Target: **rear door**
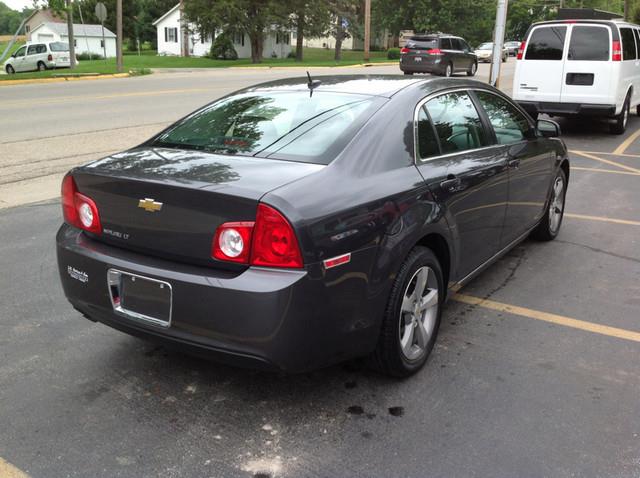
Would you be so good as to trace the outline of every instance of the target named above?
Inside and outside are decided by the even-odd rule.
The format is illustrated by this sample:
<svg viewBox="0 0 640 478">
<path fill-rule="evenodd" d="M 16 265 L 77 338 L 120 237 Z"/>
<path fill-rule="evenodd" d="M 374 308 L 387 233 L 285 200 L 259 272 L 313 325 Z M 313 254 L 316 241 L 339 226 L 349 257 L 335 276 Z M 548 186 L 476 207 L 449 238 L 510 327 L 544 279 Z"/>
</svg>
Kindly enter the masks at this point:
<svg viewBox="0 0 640 478">
<path fill-rule="evenodd" d="M 523 59 L 518 62 L 514 79 L 514 98 L 525 101 L 560 102 L 564 69 L 564 52 L 568 25 L 542 25 L 533 28 L 525 45 Z"/>
<path fill-rule="evenodd" d="M 620 76 L 617 91 L 617 105 L 622 105 L 625 99 L 629 86 L 633 86 L 636 91 L 640 86 L 637 79 L 638 53 L 636 47 L 635 35 L 631 26 L 619 26 L 622 48 L 622 60 L 620 70 Z"/>
</svg>

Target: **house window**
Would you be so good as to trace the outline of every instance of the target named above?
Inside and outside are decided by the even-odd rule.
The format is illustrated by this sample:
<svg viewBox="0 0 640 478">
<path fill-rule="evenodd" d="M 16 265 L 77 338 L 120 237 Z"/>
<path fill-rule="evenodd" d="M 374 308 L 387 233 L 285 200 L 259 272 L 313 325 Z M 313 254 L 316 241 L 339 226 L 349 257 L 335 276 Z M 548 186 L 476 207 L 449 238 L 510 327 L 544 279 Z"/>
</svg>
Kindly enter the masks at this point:
<svg viewBox="0 0 640 478">
<path fill-rule="evenodd" d="M 234 33 L 233 39 L 233 43 L 239 45 L 244 46 L 245 44 L 244 37 L 244 33 Z"/>
<path fill-rule="evenodd" d="M 104 45 L 104 40 L 100 40 L 100 47 L 103 48 L 104 48 L 105 44 Z"/>
<path fill-rule="evenodd" d="M 170 42 L 177 43 L 178 41 L 177 27 L 170 28 L 168 27 L 165 27 L 165 42 Z"/>
<path fill-rule="evenodd" d="M 77 47 L 77 41 L 78 40 L 74 39 L 74 47 L 78 48 Z"/>
<path fill-rule="evenodd" d="M 276 44 L 289 44 L 290 42 L 290 34 L 287 32 L 276 32 Z"/>
<path fill-rule="evenodd" d="M 28 33 L 30 32 L 30 25 L 26 25 L 25 28 L 25 32 Z"/>
</svg>

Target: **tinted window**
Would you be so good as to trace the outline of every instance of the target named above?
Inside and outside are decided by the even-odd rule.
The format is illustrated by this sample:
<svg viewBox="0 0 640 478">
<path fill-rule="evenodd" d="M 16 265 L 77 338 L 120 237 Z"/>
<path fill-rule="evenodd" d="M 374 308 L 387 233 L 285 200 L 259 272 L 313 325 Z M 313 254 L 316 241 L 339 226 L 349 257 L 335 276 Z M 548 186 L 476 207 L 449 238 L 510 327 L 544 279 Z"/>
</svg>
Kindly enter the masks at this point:
<svg viewBox="0 0 640 478">
<path fill-rule="evenodd" d="M 36 54 L 37 52 L 37 46 L 35 45 L 31 45 L 28 47 L 27 54 L 28 55 Z"/>
<path fill-rule="evenodd" d="M 633 32 L 631 28 L 620 28 L 623 50 L 623 60 L 633 60 L 637 58 L 636 51 L 635 41 Z"/>
<path fill-rule="evenodd" d="M 565 26 L 560 26 L 556 27 L 543 27 L 535 29 L 531 35 L 526 49 L 525 60 L 561 60 L 562 58 L 565 38 L 567 30 Z"/>
<path fill-rule="evenodd" d="M 413 38 L 407 42 L 406 47 L 410 49 L 433 49 L 438 48 L 438 42 L 436 38 L 429 38 L 419 39 Z"/>
<path fill-rule="evenodd" d="M 463 48 L 462 44 L 460 40 L 456 38 L 452 38 L 451 40 L 452 44 L 452 48 L 455 50 L 463 50 Z"/>
<path fill-rule="evenodd" d="M 493 94 L 477 90 L 476 94 L 480 102 L 485 110 L 496 135 L 499 144 L 506 144 L 515 143 L 523 140 L 530 127 L 526 118 L 514 107 L 505 100 Z"/>
<path fill-rule="evenodd" d="M 447 50 L 451 50 L 452 48 L 451 39 L 449 38 L 441 38 L 441 49 Z"/>
<path fill-rule="evenodd" d="M 25 55 L 26 47 L 27 46 L 24 46 L 20 48 L 15 52 L 15 56 L 17 57 L 20 57 Z"/>
<path fill-rule="evenodd" d="M 458 152 L 481 147 L 488 144 L 479 116 L 467 93 L 451 93 L 439 96 L 427 102 L 426 107 L 435 127 L 443 154 Z"/>
<path fill-rule="evenodd" d="M 608 61 L 610 56 L 609 51 L 609 29 L 604 27 L 582 26 L 574 26 L 572 30 L 568 54 L 568 60 L 579 61 Z"/>
<path fill-rule="evenodd" d="M 433 127 L 423 107 L 419 109 L 418 120 L 418 157 L 423 159 L 439 155 L 439 148 Z"/>
<path fill-rule="evenodd" d="M 325 92 L 316 92 L 312 97 L 307 90 L 287 92 L 254 92 L 242 93 L 221 99 L 188 116 L 159 137 L 153 144 L 158 146 L 200 150 L 228 154 L 253 155 L 272 145 L 271 151 L 276 151 L 276 141 L 280 145 L 278 156 L 296 155 L 295 160 L 309 162 L 328 163 L 331 159 L 316 156 L 342 141 L 363 123 L 372 111 L 370 107 L 378 102 L 375 97 Z M 312 128 L 319 129 L 312 132 Z"/>
<path fill-rule="evenodd" d="M 459 41 L 461 45 L 463 51 L 470 51 L 471 49 L 469 45 L 464 40 L 460 39 Z"/>
<path fill-rule="evenodd" d="M 64 42 L 53 42 L 49 44 L 50 49 L 52 52 L 56 52 L 69 51 L 69 47 L 68 43 Z"/>
<path fill-rule="evenodd" d="M 633 29 L 635 36 L 636 43 L 638 51 L 638 55 L 640 58 L 640 30 L 636 29 Z"/>
</svg>

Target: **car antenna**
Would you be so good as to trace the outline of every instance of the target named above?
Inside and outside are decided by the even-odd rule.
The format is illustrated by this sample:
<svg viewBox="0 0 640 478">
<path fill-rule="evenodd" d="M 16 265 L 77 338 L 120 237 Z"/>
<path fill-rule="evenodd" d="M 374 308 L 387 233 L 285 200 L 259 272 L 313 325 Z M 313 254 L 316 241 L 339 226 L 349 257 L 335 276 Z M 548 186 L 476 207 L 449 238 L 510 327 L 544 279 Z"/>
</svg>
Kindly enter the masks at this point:
<svg viewBox="0 0 640 478">
<path fill-rule="evenodd" d="M 313 90 L 321 84 L 321 80 L 313 80 L 308 70 L 307 73 L 308 81 L 307 85 L 310 91 L 310 97 L 312 97 L 313 91 Z"/>
</svg>

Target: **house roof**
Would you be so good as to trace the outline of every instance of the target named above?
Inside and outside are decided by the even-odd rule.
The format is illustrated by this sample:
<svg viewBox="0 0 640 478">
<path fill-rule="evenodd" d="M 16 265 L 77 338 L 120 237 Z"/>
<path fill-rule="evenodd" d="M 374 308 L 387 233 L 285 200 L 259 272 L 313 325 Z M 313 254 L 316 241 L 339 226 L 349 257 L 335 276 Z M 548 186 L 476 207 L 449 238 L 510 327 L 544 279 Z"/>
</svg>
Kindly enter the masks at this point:
<svg viewBox="0 0 640 478">
<path fill-rule="evenodd" d="M 152 23 L 154 25 L 156 25 L 163 20 L 173 12 L 177 9 L 179 8 L 180 4 L 178 3 L 163 15 Z"/>
<path fill-rule="evenodd" d="M 73 33 L 75 37 L 102 37 L 102 26 L 93 24 L 73 24 Z M 32 32 L 43 27 L 45 27 L 60 35 L 68 35 L 67 23 L 46 22 L 31 30 Z M 104 28 L 104 36 L 107 38 L 116 38 L 115 34 L 106 28 Z"/>
<path fill-rule="evenodd" d="M 50 22 L 59 23 L 63 23 L 66 21 L 64 17 L 58 15 L 50 9 L 35 9 L 27 18 L 24 23 L 28 23 L 36 14 L 41 13 L 48 18 Z"/>
</svg>

